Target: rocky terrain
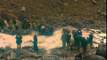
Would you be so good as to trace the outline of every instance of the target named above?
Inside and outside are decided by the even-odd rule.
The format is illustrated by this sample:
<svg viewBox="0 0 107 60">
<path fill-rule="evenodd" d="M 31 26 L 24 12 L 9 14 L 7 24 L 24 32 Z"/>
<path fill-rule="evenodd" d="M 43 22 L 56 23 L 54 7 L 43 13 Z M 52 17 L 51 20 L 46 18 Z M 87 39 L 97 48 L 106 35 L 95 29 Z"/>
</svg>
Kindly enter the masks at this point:
<svg viewBox="0 0 107 60">
<path fill-rule="evenodd" d="M 70 26 L 79 27 L 79 25 L 83 25 L 82 26 L 87 28 L 102 29 L 100 30 L 105 31 L 106 23 L 105 24 L 106 18 L 106 0 L 81 0 L 83 1 L 79 0 L 0 0 L 0 21 L 2 25 L 2 20 L 7 19 L 7 20 L 11 20 L 15 18 L 18 18 L 19 22 L 20 21 L 22 16 L 28 16 L 30 21 L 33 22 L 35 22 L 39 24 L 41 22 L 43 24 L 49 25 L 52 26 L 57 26 L 55 27 L 62 26 Z"/>
<path fill-rule="evenodd" d="M 104 43 L 106 43 L 106 5 L 106 0 L 0 0 L 0 60 L 32 60 L 39 59 L 41 60 L 45 58 L 45 60 L 52 60 L 48 58 L 52 58 L 56 60 L 61 60 L 64 58 L 68 59 L 69 60 L 74 60 L 75 55 L 79 53 L 75 51 L 71 51 L 66 49 L 64 50 L 60 48 L 62 45 L 61 37 L 62 33 L 62 28 L 66 28 L 70 30 L 72 34 L 72 31 L 77 29 L 81 27 L 83 28 L 82 32 L 84 37 L 87 38 L 91 30 L 92 31 L 94 32 L 94 46 L 95 48 L 90 50 L 90 52 L 83 56 L 90 56 L 94 55 L 96 51 L 96 47 L 98 47 L 99 42 L 100 44 L 101 39 L 104 39 Z M 38 35 L 38 40 L 39 52 L 37 53 L 33 51 L 33 43 L 32 45 L 33 39 L 33 35 L 37 32 L 33 31 L 30 31 L 31 33 L 24 35 L 23 36 L 22 50 L 20 51 L 16 49 L 16 42 L 15 35 L 10 33 L 13 32 L 18 32 L 13 30 L 12 30 L 2 31 L 1 27 L 5 27 L 7 28 L 10 26 L 16 26 L 12 23 L 15 19 L 17 21 L 18 25 L 19 26 L 20 26 L 23 20 L 22 18 L 24 17 L 27 16 L 29 21 L 29 23 L 33 23 L 33 22 L 37 24 L 42 24 L 48 26 L 53 26 L 55 29 L 55 31 L 52 36 L 48 36 Z M 73 43 L 73 38 L 70 39 Z M 24 30 L 21 32 L 23 33 L 26 31 Z M 5 20 L 7 21 L 5 25 Z M 98 58 L 99 58 L 99 56 L 95 57 Z M 28 30 L 27 32 L 29 32 Z M 71 38 L 72 36 L 71 34 Z M 92 60 L 91 58 L 90 60 Z"/>
<path fill-rule="evenodd" d="M 23 42 L 22 45 L 22 49 L 23 50 L 19 51 L 16 49 L 15 36 L 16 35 L 10 35 L 2 33 L 0 33 L 0 48 L 1 46 L 0 50 L 1 54 L 0 55 L 0 59 L 8 59 L 6 58 L 17 59 L 15 60 L 19 59 L 24 60 L 22 59 L 28 60 L 37 59 L 35 58 L 40 59 L 44 58 L 46 59 L 51 58 L 49 59 L 54 58 L 59 60 L 64 58 L 64 57 L 68 59 L 74 60 L 75 55 L 78 54 L 76 51 L 72 51 L 65 49 L 61 49 L 62 45 L 61 37 L 62 33 L 61 34 L 62 28 L 60 28 L 56 30 L 52 36 L 46 36 L 38 35 L 38 44 L 40 51 L 39 49 L 39 53 L 35 53 L 33 49 L 33 38 L 34 32 L 31 34 L 27 35 L 23 35 L 23 40 L 22 38 Z M 92 29 L 88 30 L 89 29 L 85 28 L 81 31 L 83 32 L 83 37 L 87 38 L 89 34 L 90 31 L 94 31 L 94 47 L 98 47 L 99 42 L 100 44 L 101 39 L 104 39 L 105 44 L 106 42 L 106 33 L 101 32 L 101 30 Z M 69 27 L 64 27 L 67 28 L 71 31 L 71 33 L 72 35 L 72 31 L 75 30 L 76 30 L 76 28 L 68 26 Z M 89 54 L 94 55 L 96 50 L 96 48 L 92 49 L 91 49 Z M 73 42 L 73 38 L 71 38 L 72 44 Z M 84 56 L 86 56 L 85 54 Z"/>
</svg>

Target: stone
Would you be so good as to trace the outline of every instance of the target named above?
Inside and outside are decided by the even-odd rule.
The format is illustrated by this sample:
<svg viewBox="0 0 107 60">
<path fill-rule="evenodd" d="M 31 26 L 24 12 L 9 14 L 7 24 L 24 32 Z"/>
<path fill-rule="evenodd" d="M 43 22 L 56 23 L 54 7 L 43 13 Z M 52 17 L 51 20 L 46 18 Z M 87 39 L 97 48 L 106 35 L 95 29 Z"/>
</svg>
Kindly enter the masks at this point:
<svg viewBox="0 0 107 60">
<path fill-rule="evenodd" d="M 10 58 L 11 56 L 11 59 L 15 59 L 16 57 L 16 53 L 12 51 L 11 54 Z"/>
<path fill-rule="evenodd" d="M 98 55 L 93 55 L 85 57 L 84 56 L 83 60 L 107 60 L 103 57 Z"/>
<path fill-rule="evenodd" d="M 24 7 L 23 5 L 21 8 L 22 11 L 25 11 L 26 9 L 25 5 Z"/>
<path fill-rule="evenodd" d="M 90 1 L 94 4 L 97 4 L 97 1 L 96 0 L 92 0 Z"/>
</svg>

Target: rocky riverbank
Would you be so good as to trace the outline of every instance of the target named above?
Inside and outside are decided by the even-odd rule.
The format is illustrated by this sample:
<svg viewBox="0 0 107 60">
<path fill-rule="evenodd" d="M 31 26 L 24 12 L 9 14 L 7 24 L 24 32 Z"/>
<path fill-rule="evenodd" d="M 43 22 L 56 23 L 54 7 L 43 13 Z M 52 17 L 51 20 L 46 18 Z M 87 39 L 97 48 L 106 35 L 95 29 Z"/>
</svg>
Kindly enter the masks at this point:
<svg viewBox="0 0 107 60">
<path fill-rule="evenodd" d="M 15 35 L 10 35 L 2 33 L 0 33 L 0 48 L 1 46 L 0 50 L 1 54 L 0 53 L 0 58 L 4 59 L 11 58 L 16 59 L 20 59 L 24 60 L 22 59 L 28 60 L 37 58 L 39 59 L 53 57 L 51 58 L 56 57 L 54 58 L 59 59 L 60 56 L 60 59 L 65 58 L 65 57 L 70 59 L 74 59 L 74 58 L 77 53 L 77 52 L 64 49 L 66 50 L 64 50 L 60 48 L 62 45 L 61 38 L 62 32 L 61 34 L 62 28 L 58 28 L 60 29 L 56 29 L 56 30 L 53 35 L 54 36 L 38 36 L 38 44 L 40 51 L 39 53 L 34 53 L 33 48 L 33 43 L 32 45 L 33 40 L 33 36 L 34 32 L 31 34 L 27 35 L 23 35 L 22 49 L 21 51 L 17 51 L 16 46 L 15 39 Z M 104 33 L 99 30 L 93 29 L 89 29 L 89 30 L 85 28 L 81 31 L 83 32 L 83 37 L 87 38 L 90 31 L 94 31 L 94 47 L 97 47 L 100 42 L 101 39 L 104 39 L 105 44 L 106 43 L 106 39 L 105 36 L 106 38 L 106 33 Z M 71 32 L 72 35 L 72 30 L 73 31 L 74 30 L 76 30 L 76 28 L 68 26 L 69 27 L 65 27 L 63 28 L 68 28 Z M 96 49 L 92 49 L 91 52 L 91 54 L 95 54 Z M 72 43 L 73 42 L 73 38 L 72 38 L 71 39 Z M 72 36 L 71 34 L 71 38 Z"/>
</svg>

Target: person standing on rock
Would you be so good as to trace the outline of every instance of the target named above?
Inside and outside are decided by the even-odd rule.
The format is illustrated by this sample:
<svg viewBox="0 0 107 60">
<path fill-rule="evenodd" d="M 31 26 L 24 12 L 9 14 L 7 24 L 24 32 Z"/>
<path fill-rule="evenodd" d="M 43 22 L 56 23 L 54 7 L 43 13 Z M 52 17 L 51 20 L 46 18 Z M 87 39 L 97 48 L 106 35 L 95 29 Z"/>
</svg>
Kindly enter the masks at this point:
<svg viewBox="0 0 107 60">
<path fill-rule="evenodd" d="M 77 48 L 78 52 L 81 46 L 82 36 L 82 34 L 81 29 L 79 29 L 74 33 L 76 33 L 75 36 L 76 34 L 75 39 L 76 37 L 76 43 Z"/>
<path fill-rule="evenodd" d="M 72 32 L 74 40 L 74 45 L 77 46 L 77 40 L 76 35 L 76 31 Z"/>
<path fill-rule="evenodd" d="M 71 40 L 71 36 L 70 31 L 68 31 L 67 36 L 67 47 L 70 47 L 71 43 L 70 38 Z"/>
<path fill-rule="evenodd" d="M 34 35 L 33 40 L 34 38 L 33 46 L 34 44 L 34 51 L 37 52 L 38 52 L 39 48 L 38 50 L 38 44 L 37 46 L 38 42 L 37 35 Z"/>
<path fill-rule="evenodd" d="M 62 48 L 65 48 L 67 43 L 67 36 L 66 29 L 63 29 L 61 38 L 62 42 Z"/>
<path fill-rule="evenodd" d="M 22 37 L 20 33 L 19 32 L 16 36 L 16 39 L 17 49 L 21 49 Z"/>
<path fill-rule="evenodd" d="M 92 31 L 89 35 L 88 40 L 89 45 L 90 43 L 90 47 L 94 46 L 93 45 L 93 34 Z"/>
<path fill-rule="evenodd" d="M 62 48 L 70 47 L 71 42 L 70 41 L 71 37 L 70 32 L 68 29 L 63 29 L 63 33 L 61 38 L 62 42 L 62 46 L 63 44 Z"/>
</svg>

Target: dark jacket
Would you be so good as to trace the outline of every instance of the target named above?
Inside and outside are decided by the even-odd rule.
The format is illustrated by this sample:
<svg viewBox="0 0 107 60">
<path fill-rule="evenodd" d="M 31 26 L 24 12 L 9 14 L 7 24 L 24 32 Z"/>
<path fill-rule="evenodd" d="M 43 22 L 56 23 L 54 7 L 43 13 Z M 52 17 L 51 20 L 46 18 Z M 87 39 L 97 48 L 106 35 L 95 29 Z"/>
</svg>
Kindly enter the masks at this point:
<svg viewBox="0 0 107 60">
<path fill-rule="evenodd" d="M 34 45 L 37 45 L 37 36 L 35 34 L 34 39 L 34 43 L 33 41 Z"/>
<path fill-rule="evenodd" d="M 82 43 L 80 44 L 84 47 L 88 46 L 87 45 L 87 40 L 84 38 L 82 38 Z"/>
<path fill-rule="evenodd" d="M 93 35 L 91 33 L 88 38 L 88 42 L 91 43 L 93 42 Z"/>
<path fill-rule="evenodd" d="M 20 35 L 16 35 L 16 42 L 17 44 L 21 44 L 22 42 L 22 36 Z"/>
<path fill-rule="evenodd" d="M 38 51 L 38 47 L 37 44 L 38 42 L 37 35 L 34 35 L 34 43 L 33 41 L 34 47 L 34 51 Z"/>
<path fill-rule="evenodd" d="M 70 42 L 71 36 L 70 34 L 67 34 L 67 42 Z"/>
</svg>

